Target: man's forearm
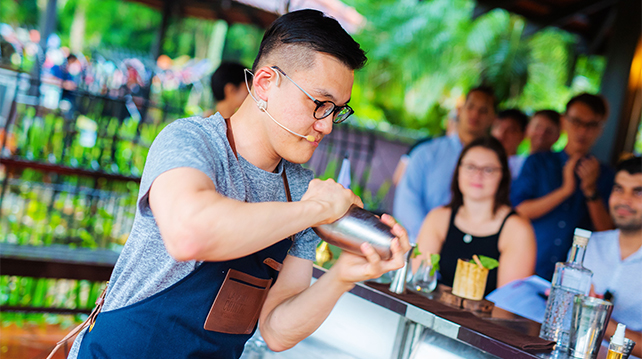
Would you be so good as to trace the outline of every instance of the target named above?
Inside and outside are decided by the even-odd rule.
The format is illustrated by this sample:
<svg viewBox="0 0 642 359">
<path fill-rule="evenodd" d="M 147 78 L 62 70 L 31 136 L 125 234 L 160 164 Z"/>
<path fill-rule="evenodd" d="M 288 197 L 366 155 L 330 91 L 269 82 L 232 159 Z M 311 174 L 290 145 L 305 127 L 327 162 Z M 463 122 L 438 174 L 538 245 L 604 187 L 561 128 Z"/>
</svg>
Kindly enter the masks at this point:
<svg viewBox="0 0 642 359">
<path fill-rule="evenodd" d="M 287 350 L 313 333 L 324 321 L 328 316 L 343 293 L 351 289 L 355 285 L 336 280 L 334 271 L 328 271 L 311 286 L 298 294 L 282 302 L 272 310 L 260 324 L 261 333 L 272 350 L 277 351 Z M 269 298 L 277 304 L 281 298 Z M 271 304 L 266 302 L 267 307 Z"/>
<path fill-rule="evenodd" d="M 536 199 L 526 200 L 519 204 L 516 208 L 517 211 L 524 216 L 532 220 L 539 218 L 549 213 L 563 202 L 570 196 L 569 191 L 561 187 L 544 196 Z"/>
<path fill-rule="evenodd" d="M 169 253 L 179 260 L 223 261 L 242 257 L 255 252 L 305 229 L 315 224 L 321 216 L 323 209 L 321 205 L 312 201 L 247 203 L 238 201 L 204 190 L 199 201 L 204 205 L 191 207 L 183 216 L 182 225 L 172 228 L 172 233 L 161 232 Z"/>
<path fill-rule="evenodd" d="M 614 225 L 610 216 L 602 200 L 598 198 L 597 200 L 587 201 L 587 206 L 591 220 L 593 224 L 595 231 L 604 231 L 614 229 Z"/>
</svg>

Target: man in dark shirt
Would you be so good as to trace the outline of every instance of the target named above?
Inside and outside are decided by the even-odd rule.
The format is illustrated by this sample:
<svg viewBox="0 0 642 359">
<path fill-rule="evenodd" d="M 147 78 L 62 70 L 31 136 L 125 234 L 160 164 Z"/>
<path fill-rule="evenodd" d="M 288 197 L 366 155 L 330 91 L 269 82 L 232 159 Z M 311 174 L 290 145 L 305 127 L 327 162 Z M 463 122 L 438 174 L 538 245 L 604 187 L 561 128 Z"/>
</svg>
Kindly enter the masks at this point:
<svg viewBox="0 0 642 359">
<path fill-rule="evenodd" d="M 613 184 L 614 172 L 588 153 L 600 135 L 607 117 L 607 106 L 604 98 L 591 94 L 583 93 L 571 99 L 567 104 L 565 113 L 562 119 L 562 126 L 568 137 L 568 143 L 563 151 L 556 153 L 551 151 L 533 154 L 526 161 L 519 176 L 513 183 L 511 194 L 511 200 L 518 212 L 531 219 L 536 235 L 538 249 L 536 274 L 550 281 L 556 262 L 564 261 L 571 245 L 574 228 L 579 227 L 600 231 L 612 229 L 613 225 L 607 210 L 606 203 Z"/>
</svg>

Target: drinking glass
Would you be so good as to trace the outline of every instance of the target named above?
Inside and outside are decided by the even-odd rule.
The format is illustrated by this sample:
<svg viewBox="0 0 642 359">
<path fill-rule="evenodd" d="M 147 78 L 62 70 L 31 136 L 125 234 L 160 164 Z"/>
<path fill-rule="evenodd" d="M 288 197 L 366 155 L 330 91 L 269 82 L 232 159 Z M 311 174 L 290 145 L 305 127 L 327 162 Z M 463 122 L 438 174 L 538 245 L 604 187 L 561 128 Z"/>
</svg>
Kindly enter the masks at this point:
<svg viewBox="0 0 642 359">
<path fill-rule="evenodd" d="M 434 291 L 437 285 L 437 272 L 432 270 L 432 265 L 429 260 L 423 259 L 417 271 L 414 275 L 411 280 L 411 287 L 415 290 L 419 292 L 428 293 Z"/>
</svg>

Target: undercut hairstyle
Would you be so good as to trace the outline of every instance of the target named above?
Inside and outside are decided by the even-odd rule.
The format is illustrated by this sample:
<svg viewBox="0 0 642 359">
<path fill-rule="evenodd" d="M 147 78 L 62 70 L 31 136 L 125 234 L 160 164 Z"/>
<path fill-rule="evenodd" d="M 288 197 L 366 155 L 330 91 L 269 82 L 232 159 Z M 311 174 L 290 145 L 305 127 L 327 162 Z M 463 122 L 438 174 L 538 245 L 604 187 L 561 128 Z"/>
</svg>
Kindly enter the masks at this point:
<svg viewBox="0 0 642 359">
<path fill-rule="evenodd" d="M 502 168 L 501 172 L 502 176 L 500 183 L 495 194 L 493 210 L 494 215 L 499 207 L 503 205 L 511 206 L 510 197 L 509 199 L 510 191 L 511 176 L 507 158 L 506 152 L 502 144 L 498 140 L 491 136 L 486 136 L 474 140 L 464 147 L 458 159 L 453 176 L 451 184 L 451 202 L 446 206 L 455 211 L 464 204 L 463 195 L 460 189 L 458 180 L 460 173 L 461 163 L 468 151 L 476 147 L 480 147 L 488 149 L 494 152 L 498 159 Z"/>
<path fill-rule="evenodd" d="M 583 93 L 574 97 L 569 100 L 566 107 L 567 114 L 572 105 L 578 102 L 582 103 L 586 105 L 596 114 L 605 118 L 608 112 L 608 105 L 606 101 L 602 96 L 587 93 Z"/>
<path fill-rule="evenodd" d="M 496 110 L 497 106 L 497 100 L 494 89 L 492 87 L 484 85 L 480 85 L 469 90 L 466 96 L 465 100 L 467 101 L 472 93 L 477 92 L 483 93 L 484 94 L 490 98 L 491 98 L 492 104 L 493 109 Z"/>
<path fill-rule="evenodd" d="M 547 118 L 554 124 L 558 127 L 560 126 L 560 120 L 561 116 L 557 111 L 548 109 L 544 109 L 546 110 L 540 110 L 534 113 L 532 117 L 539 116 L 543 116 Z"/>
<path fill-rule="evenodd" d="M 642 173 L 642 157 L 638 156 L 634 156 L 627 159 L 621 161 L 617 164 L 616 169 L 616 173 L 621 171 L 625 171 L 632 175 Z"/>
<path fill-rule="evenodd" d="M 253 73 L 271 59 L 287 60 L 289 67 L 312 67 L 315 52 L 325 53 L 334 57 L 353 71 L 360 69 L 364 66 L 367 60 L 366 55 L 359 45 L 341 26 L 335 19 L 324 15 L 321 11 L 307 9 L 288 13 L 278 18 L 264 34 L 258 53 L 252 68 Z M 281 64 L 271 63 L 270 65 L 287 66 Z"/>
<path fill-rule="evenodd" d="M 224 90 L 226 85 L 230 83 L 237 87 L 243 83 L 244 83 L 244 72 L 245 66 L 239 63 L 233 62 L 223 62 L 213 74 L 212 74 L 210 83 L 213 95 L 216 101 L 221 101 L 225 99 L 225 95 Z"/>
<path fill-rule="evenodd" d="M 520 110 L 515 108 L 516 109 L 510 109 L 504 110 L 498 113 L 497 119 L 502 120 L 507 119 L 511 119 L 515 120 L 518 124 L 522 132 L 525 132 L 528 124 L 529 118 L 525 113 Z"/>
</svg>

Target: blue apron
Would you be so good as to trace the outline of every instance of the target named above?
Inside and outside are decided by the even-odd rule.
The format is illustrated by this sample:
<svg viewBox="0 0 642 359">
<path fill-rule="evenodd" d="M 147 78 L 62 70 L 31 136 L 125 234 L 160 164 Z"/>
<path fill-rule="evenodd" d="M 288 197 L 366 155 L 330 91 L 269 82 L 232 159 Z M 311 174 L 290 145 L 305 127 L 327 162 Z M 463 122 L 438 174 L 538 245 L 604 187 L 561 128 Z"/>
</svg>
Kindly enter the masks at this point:
<svg viewBox="0 0 642 359">
<path fill-rule="evenodd" d="M 246 342 L 256 330 L 256 324 L 249 334 L 229 334 L 205 330 L 204 325 L 209 311 L 228 271 L 234 269 L 258 278 L 276 280 L 278 272 L 264 262 L 270 258 L 282 264 L 292 243 L 291 239 L 284 239 L 276 244 L 246 257 L 224 262 L 204 262 L 189 275 L 170 287 L 148 298 L 126 307 L 98 314 L 95 324 L 91 331 L 87 331 L 81 343 L 78 358 L 239 358 Z"/>
<path fill-rule="evenodd" d="M 236 359 L 241 356 L 245 343 L 256 332 L 258 314 L 271 283 L 276 281 L 280 267 L 292 244 L 293 236 L 248 256 L 224 262 L 203 262 L 190 274 L 165 290 L 132 305 L 98 314 L 94 324 L 86 331 L 79 350 L 78 358 L 139 358 L 197 358 Z M 226 288 L 243 286 L 246 293 L 263 290 L 262 300 L 250 303 L 254 305 L 242 307 L 245 297 Z M 244 318 L 245 330 L 228 331 L 224 324 L 218 325 L 217 321 L 224 322 L 233 327 L 235 323 L 235 313 Z M 227 119 L 227 136 L 232 150 L 236 156 L 234 138 Z M 292 201 L 284 167 L 282 174 L 287 200 Z M 248 321 L 245 315 L 247 311 L 254 311 L 254 319 Z M 261 280 L 267 284 L 262 287 L 256 287 Z M 210 312 L 225 314 L 221 316 L 210 315 Z M 238 273 L 234 279 L 229 276 L 233 273 Z M 222 299 L 217 296 L 226 293 Z M 217 331 L 216 326 L 223 328 Z"/>
</svg>

